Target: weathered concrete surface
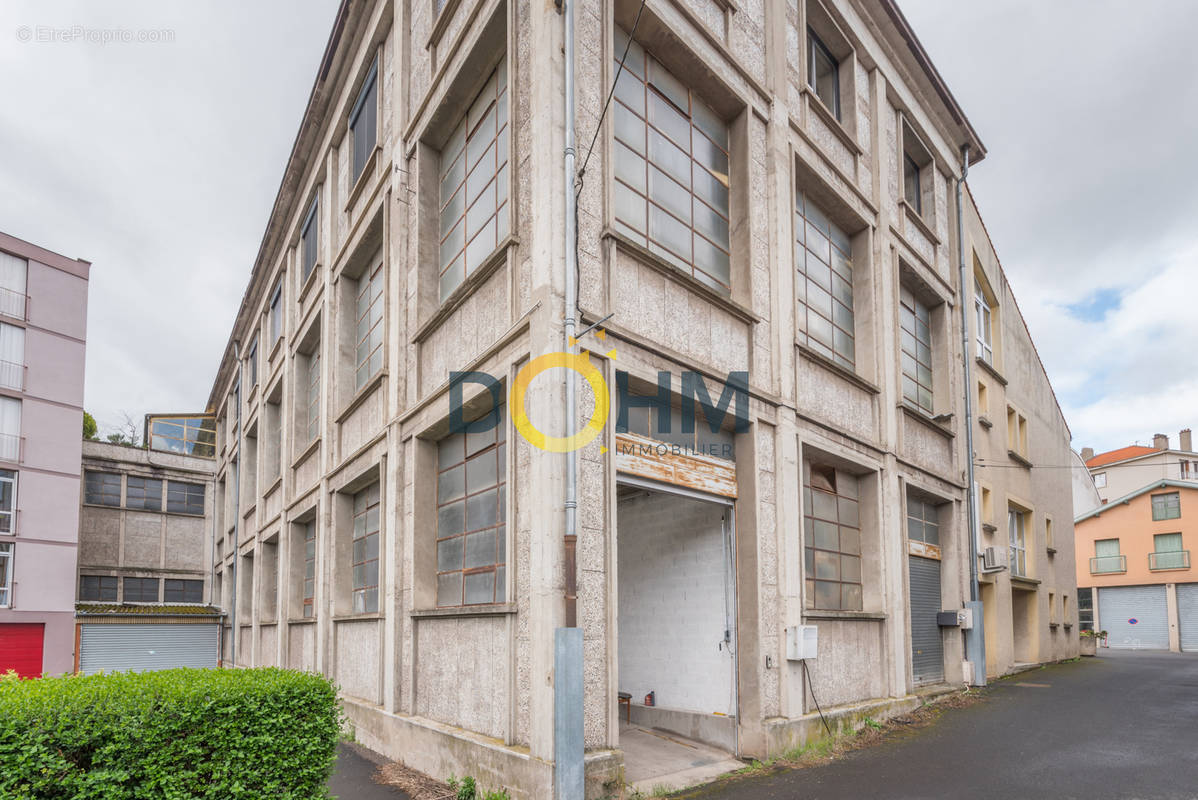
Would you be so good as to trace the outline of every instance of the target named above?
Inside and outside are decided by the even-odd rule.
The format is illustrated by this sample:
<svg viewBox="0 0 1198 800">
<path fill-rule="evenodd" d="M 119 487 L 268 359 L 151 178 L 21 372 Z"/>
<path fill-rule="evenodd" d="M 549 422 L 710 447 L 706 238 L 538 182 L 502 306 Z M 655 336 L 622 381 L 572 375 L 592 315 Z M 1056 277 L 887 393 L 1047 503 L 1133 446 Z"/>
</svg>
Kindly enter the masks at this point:
<svg viewBox="0 0 1198 800">
<path fill-rule="evenodd" d="M 387 760 L 359 746 L 344 743 L 339 745 L 335 770 L 328 783 L 329 793 L 335 798 L 342 800 L 404 800 L 410 796 L 396 787 L 376 783 L 373 778 L 376 769 Z"/>
<path fill-rule="evenodd" d="M 888 740 L 874 748 L 858 751 L 826 766 L 787 771 L 755 779 L 744 779 L 687 796 L 706 800 L 805 798 L 884 797 L 890 799 L 941 797 L 1031 798 L 1191 798 L 1198 783 L 1198 753 L 1193 746 L 1193 732 L 1198 722 L 1198 704 L 1193 688 L 1198 685 L 1198 654 L 1104 652 L 1102 656 L 1026 672 L 992 684 L 986 702 L 946 713 L 933 727 Z"/>
</svg>

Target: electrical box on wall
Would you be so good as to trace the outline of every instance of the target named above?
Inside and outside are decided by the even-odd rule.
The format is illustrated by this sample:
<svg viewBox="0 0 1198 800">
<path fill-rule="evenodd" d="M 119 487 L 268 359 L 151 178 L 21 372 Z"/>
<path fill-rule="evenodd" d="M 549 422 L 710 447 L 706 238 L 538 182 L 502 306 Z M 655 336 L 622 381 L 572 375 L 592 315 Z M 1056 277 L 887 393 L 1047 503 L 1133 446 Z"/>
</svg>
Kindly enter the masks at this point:
<svg viewBox="0 0 1198 800">
<path fill-rule="evenodd" d="M 786 647 L 787 659 L 791 661 L 801 661 L 807 659 L 813 659 L 817 657 L 818 641 L 818 628 L 814 625 L 801 625 L 786 627 Z"/>
</svg>

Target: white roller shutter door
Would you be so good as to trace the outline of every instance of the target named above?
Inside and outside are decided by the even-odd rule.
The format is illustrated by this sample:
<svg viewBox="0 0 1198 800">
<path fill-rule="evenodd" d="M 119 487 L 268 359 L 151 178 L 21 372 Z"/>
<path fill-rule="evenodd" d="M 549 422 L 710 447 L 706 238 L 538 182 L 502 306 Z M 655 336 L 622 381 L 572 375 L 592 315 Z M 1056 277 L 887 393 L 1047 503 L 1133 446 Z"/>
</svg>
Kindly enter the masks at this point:
<svg viewBox="0 0 1198 800">
<path fill-rule="evenodd" d="M 1156 649 L 1167 650 L 1169 646 L 1168 617 L 1165 585 L 1152 586 L 1098 588 L 1099 626 L 1108 632 L 1108 643 L 1111 648 L 1124 649 Z"/>
<path fill-rule="evenodd" d="M 80 647 L 80 670 L 86 674 L 98 672 L 157 670 L 181 667 L 209 668 L 218 666 L 218 625 L 212 624 L 83 624 L 81 628 Z"/>
</svg>

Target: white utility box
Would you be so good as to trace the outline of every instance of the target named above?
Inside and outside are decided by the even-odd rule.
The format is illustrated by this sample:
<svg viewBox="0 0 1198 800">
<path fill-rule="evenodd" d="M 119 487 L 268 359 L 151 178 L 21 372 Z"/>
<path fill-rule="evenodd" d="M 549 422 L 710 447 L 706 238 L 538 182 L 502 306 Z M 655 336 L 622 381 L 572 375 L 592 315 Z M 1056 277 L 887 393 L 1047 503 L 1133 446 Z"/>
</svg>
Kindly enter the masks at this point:
<svg viewBox="0 0 1198 800">
<path fill-rule="evenodd" d="M 963 630 L 968 630 L 973 628 L 973 610 L 969 608 L 958 610 L 958 627 Z"/>
<path fill-rule="evenodd" d="M 787 659 L 791 661 L 799 661 L 817 658 L 818 638 L 818 627 L 814 625 L 801 625 L 786 627 L 786 647 Z"/>
</svg>

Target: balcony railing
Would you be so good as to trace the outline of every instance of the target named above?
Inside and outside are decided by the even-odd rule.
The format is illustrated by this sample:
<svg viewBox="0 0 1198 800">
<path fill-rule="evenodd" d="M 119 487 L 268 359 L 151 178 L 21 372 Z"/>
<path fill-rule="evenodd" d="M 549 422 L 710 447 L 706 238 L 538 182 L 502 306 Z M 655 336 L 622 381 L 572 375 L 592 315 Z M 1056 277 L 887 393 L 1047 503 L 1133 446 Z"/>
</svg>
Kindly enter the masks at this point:
<svg viewBox="0 0 1198 800">
<path fill-rule="evenodd" d="M 27 295 L 17 291 L 5 288 L 0 288 L 0 315 L 23 320 L 27 319 Z"/>
<path fill-rule="evenodd" d="M 1110 556 L 1091 557 L 1090 562 L 1090 570 L 1091 574 L 1113 573 L 1119 573 L 1126 572 L 1126 555 L 1114 555 Z"/>
<path fill-rule="evenodd" d="M 0 387 L 6 388 L 18 391 L 24 391 L 25 387 L 25 377 L 27 369 L 25 365 L 20 363 L 0 360 Z"/>
<path fill-rule="evenodd" d="M 0 434 L 0 461 L 14 462 L 19 463 L 23 460 L 24 437 L 12 434 Z"/>
<path fill-rule="evenodd" d="M 1179 550 L 1177 551 L 1169 551 L 1153 552 L 1148 554 L 1149 564 L 1149 570 L 1189 569 L 1190 565 L 1189 550 Z"/>
</svg>

